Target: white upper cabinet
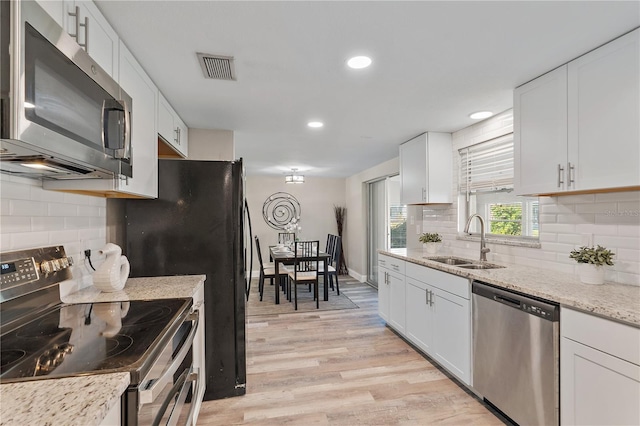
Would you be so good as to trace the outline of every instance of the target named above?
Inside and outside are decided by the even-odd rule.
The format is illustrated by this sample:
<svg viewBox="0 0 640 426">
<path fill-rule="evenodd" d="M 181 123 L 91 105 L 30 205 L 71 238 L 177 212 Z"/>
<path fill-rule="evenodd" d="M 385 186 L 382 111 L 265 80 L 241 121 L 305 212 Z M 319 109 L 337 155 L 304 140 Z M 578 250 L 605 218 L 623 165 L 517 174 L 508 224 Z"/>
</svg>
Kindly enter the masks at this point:
<svg viewBox="0 0 640 426">
<path fill-rule="evenodd" d="M 161 93 L 159 93 L 158 100 L 158 134 L 164 143 L 168 145 L 171 150 L 175 151 L 175 154 L 163 149 L 159 153 L 160 158 L 177 156 L 185 158 L 188 154 L 188 129 L 184 123 Z"/>
<path fill-rule="evenodd" d="M 65 24 L 66 18 L 66 13 L 63 0 L 37 0 L 38 5 L 41 7 L 55 20 L 58 25 L 66 30 Z"/>
<path fill-rule="evenodd" d="M 158 192 L 158 163 L 156 121 L 157 88 L 124 44 L 121 43 L 119 63 L 120 86 L 132 97 L 132 155 L 133 177 L 127 180 L 119 180 L 119 190 L 126 193 L 143 197 L 157 198 Z"/>
<path fill-rule="evenodd" d="M 585 190 L 589 189 L 614 188 L 640 185 L 640 28 L 631 33 L 585 55 L 568 64 L 568 155 L 573 169 L 571 177 L 576 181 L 568 189 Z"/>
<path fill-rule="evenodd" d="M 401 204 L 452 203 L 452 151 L 451 134 L 429 132 L 420 135 L 413 139 L 400 145 Z"/>
<path fill-rule="evenodd" d="M 514 185 L 518 194 L 534 194 L 564 190 L 565 169 L 567 161 L 567 73 L 565 65 L 540 77 L 516 89 L 514 99 L 514 156 L 515 160 Z"/>
<path fill-rule="evenodd" d="M 70 0 L 64 2 L 64 13 L 65 23 L 64 28 L 87 52 L 114 80 L 118 81 L 118 61 L 119 37 L 99 10 L 92 1 Z"/>
<path fill-rule="evenodd" d="M 640 28 L 516 89 L 514 94 L 515 189 L 517 194 L 549 194 L 579 191 L 590 191 L 638 187 L 640 183 L 640 74 Z"/>
</svg>

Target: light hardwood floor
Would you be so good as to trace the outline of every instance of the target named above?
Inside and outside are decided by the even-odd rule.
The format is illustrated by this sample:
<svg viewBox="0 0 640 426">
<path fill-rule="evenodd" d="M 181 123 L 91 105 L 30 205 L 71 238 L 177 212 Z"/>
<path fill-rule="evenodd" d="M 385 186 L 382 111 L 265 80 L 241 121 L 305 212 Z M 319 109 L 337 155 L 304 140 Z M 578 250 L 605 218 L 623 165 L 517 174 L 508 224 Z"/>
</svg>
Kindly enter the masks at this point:
<svg viewBox="0 0 640 426">
<path fill-rule="evenodd" d="M 502 421 L 492 414 L 483 404 L 460 387 L 384 325 L 377 313 L 377 291 L 354 280 L 341 280 L 341 290 L 361 308 L 355 309 L 275 315 L 249 316 L 247 326 L 247 394 L 240 397 L 204 402 L 199 417 L 198 425 L 232 425 L 236 424 L 303 425 L 321 424 L 342 425 L 427 425 L 436 424 L 459 425 L 502 425 Z"/>
</svg>

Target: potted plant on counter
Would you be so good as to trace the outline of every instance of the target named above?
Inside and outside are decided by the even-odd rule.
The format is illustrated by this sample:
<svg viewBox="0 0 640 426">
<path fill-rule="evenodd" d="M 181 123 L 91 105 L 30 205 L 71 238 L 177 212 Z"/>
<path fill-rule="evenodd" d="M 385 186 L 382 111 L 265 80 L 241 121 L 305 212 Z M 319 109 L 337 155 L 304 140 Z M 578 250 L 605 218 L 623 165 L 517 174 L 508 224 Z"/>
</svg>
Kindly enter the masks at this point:
<svg viewBox="0 0 640 426">
<path fill-rule="evenodd" d="M 440 247 L 442 240 L 441 234 L 436 233 L 424 233 L 420 235 L 419 240 L 423 245 L 424 249 L 427 254 L 436 254 Z"/>
<path fill-rule="evenodd" d="M 614 265 L 612 259 L 614 253 L 598 244 L 596 248 L 583 246 L 578 249 L 570 252 L 570 257 L 578 262 L 578 271 L 581 282 L 587 284 L 603 284 L 604 280 L 604 267 Z"/>
</svg>

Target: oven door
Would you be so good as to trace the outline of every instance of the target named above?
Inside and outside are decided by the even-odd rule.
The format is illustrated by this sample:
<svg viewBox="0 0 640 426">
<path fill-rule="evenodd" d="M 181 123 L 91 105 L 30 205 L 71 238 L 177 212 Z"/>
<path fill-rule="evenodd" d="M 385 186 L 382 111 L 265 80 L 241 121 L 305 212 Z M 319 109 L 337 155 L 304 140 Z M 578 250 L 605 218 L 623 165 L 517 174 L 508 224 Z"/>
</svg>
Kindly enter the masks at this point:
<svg viewBox="0 0 640 426">
<path fill-rule="evenodd" d="M 198 311 L 193 311 L 157 359 L 148 373 L 137 387 L 133 387 L 128 390 L 128 406 L 137 407 L 137 411 L 128 409 L 127 425 L 191 425 L 194 413 L 195 403 L 195 395 L 200 379 L 200 372 L 193 368 L 192 344 L 198 328 Z"/>
</svg>

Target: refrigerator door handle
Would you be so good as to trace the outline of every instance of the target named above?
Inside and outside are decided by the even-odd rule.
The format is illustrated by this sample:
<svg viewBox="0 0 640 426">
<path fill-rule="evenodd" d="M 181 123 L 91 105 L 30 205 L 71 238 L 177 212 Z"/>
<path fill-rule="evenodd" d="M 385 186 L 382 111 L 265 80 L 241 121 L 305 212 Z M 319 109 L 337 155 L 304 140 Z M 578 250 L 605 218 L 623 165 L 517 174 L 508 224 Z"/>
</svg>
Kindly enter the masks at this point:
<svg viewBox="0 0 640 426">
<path fill-rule="evenodd" d="M 246 273 L 245 271 L 246 286 L 245 284 L 246 292 L 246 299 L 248 302 L 251 286 L 252 273 L 253 259 L 253 248 L 252 243 L 253 239 L 251 223 L 249 208 L 248 203 L 245 197 L 244 202 L 245 212 L 248 226 L 249 236 L 249 244 L 248 248 L 249 254 L 249 265 L 248 278 L 246 278 Z M 245 260 L 247 248 L 245 245 Z"/>
</svg>

